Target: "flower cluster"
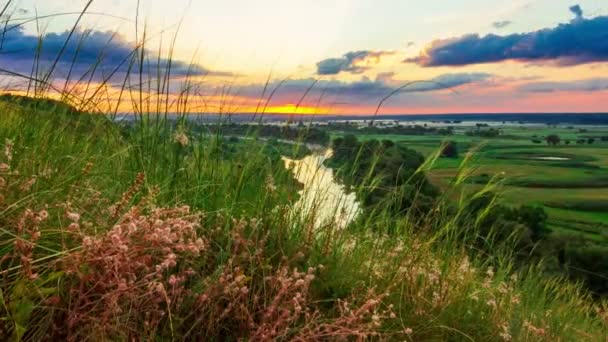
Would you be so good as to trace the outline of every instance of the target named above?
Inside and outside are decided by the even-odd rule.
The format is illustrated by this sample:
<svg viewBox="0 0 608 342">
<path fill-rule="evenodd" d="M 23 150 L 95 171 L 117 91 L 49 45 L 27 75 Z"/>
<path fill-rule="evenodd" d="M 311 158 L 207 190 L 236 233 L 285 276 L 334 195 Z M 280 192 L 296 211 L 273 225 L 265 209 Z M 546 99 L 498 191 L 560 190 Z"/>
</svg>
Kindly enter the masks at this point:
<svg viewBox="0 0 608 342">
<path fill-rule="evenodd" d="M 194 273 L 191 268 L 192 261 L 203 253 L 206 247 L 206 242 L 196 234 L 201 216 L 190 212 L 188 207 L 164 209 L 155 209 L 148 213 L 141 212 L 138 207 L 132 207 L 111 229 L 101 236 L 82 236 L 82 251 L 68 255 L 63 261 L 62 268 L 74 277 L 77 284 L 73 286 L 70 296 L 71 303 L 69 312 L 68 327 L 72 329 L 85 326 L 105 330 L 109 327 L 120 328 L 110 324 L 113 318 L 125 315 L 134 315 L 139 312 L 147 312 L 155 317 L 148 320 L 158 322 L 172 302 L 180 302 L 179 297 L 186 293 L 183 286 L 187 278 Z M 65 214 L 73 224 L 78 224 L 81 216 L 75 212 Z M 93 302 L 99 303 L 91 308 Z"/>
<path fill-rule="evenodd" d="M 138 173 L 136 177 L 135 181 L 127 191 L 123 193 L 120 200 L 116 203 L 110 206 L 108 210 L 112 218 L 117 218 L 133 198 L 138 191 L 140 190 L 144 183 L 145 179 L 145 173 Z"/>
<path fill-rule="evenodd" d="M 184 147 L 188 145 L 189 143 L 189 139 L 187 135 L 182 131 L 178 131 L 174 136 L 174 141 L 178 144 Z"/>
<path fill-rule="evenodd" d="M 13 255 L 15 259 L 19 260 L 22 274 L 31 280 L 38 278 L 38 274 L 35 272 L 32 264 L 33 260 L 33 254 L 37 241 L 41 238 L 40 225 L 43 221 L 48 220 L 48 213 L 46 210 L 42 210 L 36 213 L 30 209 L 26 209 L 22 214 L 17 223 L 16 230 Z"/>
<path fill-rule="evenodd" d="M 382 325 L 387 321 L 396 319 L 393 305 L 384 306 L 384 299 L 390 294 L 376 294 L 373 289 L 369 289 L 364 296 L 357 295 L 348 300 L 338 300 L 338 316 L 328 320 L 318 317 L 316 321 L 309 319 L 306 326 L 301 331 L 297 339 L 302 341 L 331 340 L 347 341 L 352 339 L 361 340 L 367 340 L 373 338 L 387 338 L 382 333 Z M 413 332 L 412 328 L 404 328 L 402 332 L 401 336 L 392 336 L 402 339 L 409 339 Z"/>
</svg>

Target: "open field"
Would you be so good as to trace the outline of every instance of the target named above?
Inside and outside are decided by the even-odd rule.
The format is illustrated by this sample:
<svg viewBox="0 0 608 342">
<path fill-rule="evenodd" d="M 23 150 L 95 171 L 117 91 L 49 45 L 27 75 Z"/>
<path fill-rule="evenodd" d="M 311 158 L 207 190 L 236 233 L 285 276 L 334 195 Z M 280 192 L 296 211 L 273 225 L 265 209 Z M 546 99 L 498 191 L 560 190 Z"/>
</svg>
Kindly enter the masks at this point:
<svg viewBox="0 0 608 342">
<path fill-rule="evenodd" d="M 443 141 L 455 141 L 459 152 L 458 158 L 441 158 L 435 163 L 429 176 L 437 186 L 446 188 L 462 164 L 466 151 L 472 151 L 473 157 L 466 166 L 473 169 L 470 187 L 475 189 L 495 175 L 504 175 L 505 181 L 502 196 L 506 202 L 514 205 L 529 204 L 544 206 L 549 215 L 548 226 L 555 230 L 586 233 L 592 231 L 594 240 L 608 241 L 608 143 L 600 138 L 608 135 L 608 127 L 600 126 L 568 126 L 524 125 L 518 126 L 497 124 L 493 126 L 501 129 L 501 136 L 494 138 L 487 138 L 465 135 L 466 128 L 457 127 L 452 136 L 429 135 L 386 135 L 378 134 L 360 135 L 359 139 L 389 139 L 414 149 L 428 156 L 437 150 Z M 543 139 L 550 134 L 556 134 L 562 139 L 558 146 L 550 146 Z M 577 144 L 576 140 L 594 138 L 594 143 Z M 569 145 L 564 144 L 566 140 L 570 141 Z M 533 139 L 543 141 L 534 143 Z"/>
</svg>

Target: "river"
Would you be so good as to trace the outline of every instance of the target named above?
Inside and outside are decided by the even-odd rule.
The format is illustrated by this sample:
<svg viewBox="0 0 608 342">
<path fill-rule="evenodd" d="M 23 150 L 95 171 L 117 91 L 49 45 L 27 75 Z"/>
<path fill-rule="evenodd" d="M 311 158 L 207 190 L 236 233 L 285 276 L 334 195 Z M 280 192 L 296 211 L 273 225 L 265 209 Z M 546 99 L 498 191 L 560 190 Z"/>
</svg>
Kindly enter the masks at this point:
<svg viewBox="0 0 608 342">
<path fill-rule="evenodd" d="M 360 210 L 359 204 L 354 193 L 347 193 L 343 185 L 339 184 L 335 178 L 332 169 L 324 166 L 323 162 L 332 155 L 331 149 L 323 150 L 316 149 L 312 154 L 302 159 L 296 160 L 285 157 L 282 158 L 286 168 L 293 168 L 293 172 L 296 179 L 303 184 L 303 188 L 299 193 L 300 197 L 294 207 L 294 211 L 306 215 L 312 215 L 317 229 L 332 225 L 339 229 L 344 229 L 350 222 L 356 218 Z"/>
</svg>

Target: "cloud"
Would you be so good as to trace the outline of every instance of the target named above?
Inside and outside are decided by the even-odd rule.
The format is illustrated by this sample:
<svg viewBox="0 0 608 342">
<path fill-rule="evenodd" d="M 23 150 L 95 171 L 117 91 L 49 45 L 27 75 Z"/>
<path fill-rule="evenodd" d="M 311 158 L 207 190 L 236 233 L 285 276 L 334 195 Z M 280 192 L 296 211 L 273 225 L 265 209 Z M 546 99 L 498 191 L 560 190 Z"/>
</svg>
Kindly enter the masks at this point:
<svg viewBox="0 0 608 342">
<path fill-rule="evenodd" d="M 316 84 L 310 92 L 310 97 L 314 97 L 314 93 L 319 93 L 323 92 L 326 96 L 331 96 L 335 95 L 342 96 L 352 96 L 363 100 L 367 98 L 380 96 L 389 92 L 394 88 L 389 84 L 388 79 L 380 79 L 372 80 L 363 75 L 360 80 L 351 82 L 336 80 L 316 80 Z M 289 96 L 295 99 L 303 95 L 315 80 L 314 78 L 304 78 L 300 79 L 292 79 L 279 83 L 279 81 L 272 82 L 268 88 L 273 89 L 278 87 L 277 96 Z M 265 85 L 263 84 L 254 83 L 242 88 L 244 95 L 249 96 L 255 96 L 261 93 Z"/>
<path fill-rule="evenodd" d="M 349 95 L 355 95 L 372 96 L 385 95 L 394 89 L 411 81 L 406 80 L 402 81 L 393 79 L 394 73 L 379 73 L 374 81 L 364 76 L 360 81 L 353 82 L 331 81 L 320 81 L 319 87 L 331 92 L 340 92 Z M 402 90 L 403 93 L 414 92 L 424 92 L 442 90 L 448 88 L 453 88 L 467 84 L 483 81 L 493 76 L 485 73 L 452 73 L 450 74 L 444 74 L 422 83 L 416 83 Z"/>
<path fill-rule="evenodd" d="M 374 78 L 363 76 L 357 81 L 349 82 L 332 79 L 322 79 L 308 78 L 288 80 L 284 82 L 272 81 L 268 88 L 272 90 L 272 97 L 268 102 L 268 106 L 300 103 L 302 106 L 333 110 L 347 110 L 352 113 L 369 111 L 375 109 L 379 101 L 400 87 L 408 83 L 408 80 L 398 80 L 393 73 L 380 73 Z M 416 83 L 394 94 L 390 101 L 391 106 L 406 106 L 402 108 L 413 108 L 419 106 L 421 111 L 444 106 L 448 103 L 456 103 L 460 104 L 471 99 L 479 101 L 475 94 L 475 84 L 484 84 L 492 75 L 480 73 L 451 73 L 441 75 L 433 79 L 428 83 Z M 255 103 L 261 103 L 264 109 L 269 95 L 269 90 L 265 93 L 264 98 L 260 100 L 265 85 L 257 82 L 236 89 L 236 95 Z M 456 88 L 469 84 L 474 87 L 470 91 L 462 92 L 457 96 L 444 90 L 448 88 Z M 314 88 L 309 89 L 314 82 Z"/>
<path fill-rule="evenodd" d="M 352 99 L 357 102 L 367 102 L 372 103 L 401 86 L 411 81 L 394 79 L 394 73 L 379 73 L 374 80 L 364 76 L 358 81 L 350 82 L 335 80 L 317 80 L 313 90 L 309 93 L 309 98 L 313 98 L 322 92 L 326 96 L 334 96 L 344 99 Z M 468 84 L 477 83 L 489 79 L 492 75 L 484 73 L 453 73 L 441 75 L 424 83 L 416 83 L 400 91 L 400 93 L 422 93 L 454 88 Z M 311 78 L 284 81 L 276 93 L 276 100 L 296 102 L 308 89 L 315 79 Z M 252 97 L 259 96 L 264 86 L 263 84 L 250 84 L 242 89 L 241 95 Z M 279 85 L 278 81 L 272 83 L 269 88 L 273 89 Z"/>
<path fill-rule="evenodd" d="M 582 11 L 580 7 L 574 6 L 573 12 L 577 15 L 577 19 L 565 24 L 561 24 L 556 27 L 522 34 L 513 34 L 504 36 L 491 34 L 482 37 L 476 34 L 471 34 L 460 37 L 435 41 L 417 57 L 407 59 L 403 62 L 415 63 L 425 67 L 444 66 L 461 66 L 473 64 L 499 62 L 508 60 L 527 61 L 550 61 L 558 65 L 572 65 L 603 61 L 608 61 L 608 15 L 589 19 L 582 18 Z"/>
<path fill-rule="evenodd" d="M 426 84 L 428 85 L 421 84 L 418 88 L 414 87 L 412 91 L 427 91 L 438 90 L 448 88 L 453 88 L 468 84 L 477 83 L 490 79 L 493 75 L 486 73 L 452 73 L 441 75 L 431 80 L 435 84 Z"/>
<path fill-rule="evenodd" d="M 503 20 L 505 21 L 498 21 L 493 23 L 492 26 L 497 29 L 501 29 L 506 27 L 512 24 L 512 22 L 507 20 Z"/>
<path fill-rule="evenodd" d="M 565 82 L 536 82 L 523 85 L 517 89 L 524 92 L 539 93 L 548 93 L 564 91 L 570 91 L 593 92 L 608 90 L 608 78 L 594 78 L 590 79 Z"/>
<path fill-rule="evenodd" d="M 355 51 L 346 53 L 340 58 L 331 58 L 325 59 L 317 63 L 317 75 L 335 75 L 345 71 L 353 74 L 358 74 L 363 72 L 368 69 L 371 63 L 377 63 L 383 55 L 390 54 L 393 52 L 377 51 L 362 50 L 360 51 Z"/>
<path fill-rule="evenodd" d="M 57 78 L 65 78 L 71 69 L 72 79 L 82 76 L 96 66 L 95 80 L 116 71 L 125 75 L 132 60 L 135 45 L 118 34 L 94 30 L 84 31 L 75 31 L 66 46 L 66 41 L 69 35 L 68 31 L 60 33 L 49 33 L 43 36 L 41 46 L 37 36 L 26 34 L 21 26 L 0 33 L 0 65 L 12 72 L 30 73 L 34 63 L 38 63 L 43 72 L 49 69 L 60 55 L 53 76 Z M 155 72 L 160 69 L 163 74 L 170 67 L 171 74 L 176 76 L 217 74 L 222 75 L 226 74 L 211 71 L 199 65 L 192 65 L 178 60 L 158 59 L 153 51 L 145 51 L 147 59 L 143 68 L 149 68 Z M 139 68 L 136 63 L 132 70 L 136 70 Z M 39 48 L 39 54 L 35 53 Z"/>
<path fill-rule="evenodd" d="M 377 81 L 381 81 L 386 83 L 390 83 L 394 82 L 394 80 L 395 72 L 381 72 L 376 75 L 376 79 Z"/>
<path fill-rule="evenodd" d="M 570 7 L 569 8 L 569 9 L 574 15 L 575 13 L 576 19 L 582 19 L 583 15 L 583 11 L 580 5 L 575 5 Z"/>
</svg>

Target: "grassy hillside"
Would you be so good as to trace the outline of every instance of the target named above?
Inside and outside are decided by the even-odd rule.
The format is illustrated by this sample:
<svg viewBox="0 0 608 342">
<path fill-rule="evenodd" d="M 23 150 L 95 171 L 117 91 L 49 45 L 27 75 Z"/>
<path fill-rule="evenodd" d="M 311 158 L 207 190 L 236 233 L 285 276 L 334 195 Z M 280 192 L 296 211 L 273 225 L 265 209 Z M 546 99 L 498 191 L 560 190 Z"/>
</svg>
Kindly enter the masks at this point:
<svg viewBox="0 0 608 342">
<path fill-rule="evenodd" d="M 573 284 L 541 275 L 534 267 L 514 270 L 506 246 L 490 255 L 480 252 L 454 235 L 460 211 L 443 210 L 441 204 L 423 220 L 411 221 L 407 216 L 377 215 L 375 221 L 359 220 L 343 231 L 331 226 L 314 229 L 314 212 L 295 216 L 291 209 L 299 188 L 278 157 L 290 146 L 277 149 L 262 140 L 232 141 L 217 134 L 209 135 L 191 130 L 186 123 L 141 123 L 121 128 L 101 116 L 77 115 L 61 110 L 2 99 L 0 103 L 0 244 L 0 339 L 32 340 L 359 340 L 434 341 L 438 340 L 603 341 L 607 333 L 607 305 L 591 298 Z M 464 182 L 448 190 L 458 195 Z"/>
</svg>

